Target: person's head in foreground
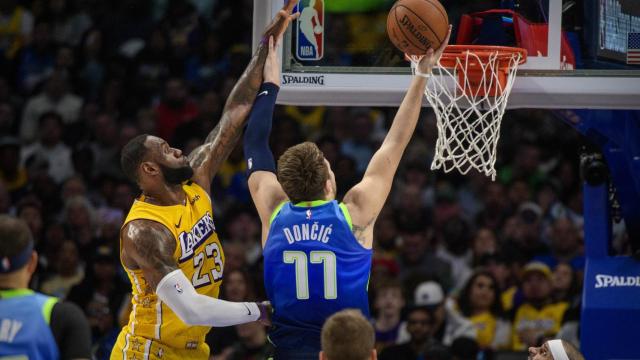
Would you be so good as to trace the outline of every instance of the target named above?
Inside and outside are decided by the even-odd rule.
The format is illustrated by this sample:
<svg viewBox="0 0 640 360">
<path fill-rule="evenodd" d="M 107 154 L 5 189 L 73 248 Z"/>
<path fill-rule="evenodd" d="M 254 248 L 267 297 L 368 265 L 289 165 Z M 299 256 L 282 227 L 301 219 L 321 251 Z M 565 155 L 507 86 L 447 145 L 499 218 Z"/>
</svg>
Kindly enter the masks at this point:
<svg viewBox="0 0 640 360">
<path fill-rule="evenodd" d="M 530 347 L 528 360 L 585 360 L 584 357 L 576 347 L 567 341 L 557 339 L 546 341 L 541 347 Z"/>
<path fill-rule="evenodd" d="M 11 289 L 27 288 L 32 275 L 36 270 L 38 259 L 37 255 L 33 248 L 34 244 L 32 236 L 28 226 L 23 220 L 7 215 L 0 215 L 0 288 Z"/>
<path fill-rule="evenodd" d="M 277 173 L 277 177 L 285 193 L 294 204 L 298 202 L 320 200 L 333 200 L 336 196 L 337 188 L 334 174 L 329 163 L 315 143 L 305 142 L 291 147 L 284 152 L 278 160 Z"/>
<path fill-rule="evenodd" d="M 375 336 L 373 327 L 365 318 L 359 310 L 347 309 L 334 314 L 327 319 L 322 328 L 321 337 L 321 351 L 319 354 L 319 360 L 358 360 L 377 359 L 377 355 L 374 348 Z"/>
</svg>

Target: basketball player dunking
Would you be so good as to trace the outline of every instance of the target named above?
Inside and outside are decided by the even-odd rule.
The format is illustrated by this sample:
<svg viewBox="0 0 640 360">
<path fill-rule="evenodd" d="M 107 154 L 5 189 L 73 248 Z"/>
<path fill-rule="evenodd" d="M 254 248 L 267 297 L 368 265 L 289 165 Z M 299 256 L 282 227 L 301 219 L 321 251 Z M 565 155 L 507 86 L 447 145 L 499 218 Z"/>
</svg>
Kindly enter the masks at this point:
<svg viewBox="0 0 640 360">
<path fill-rule="evenodd" d="M 278 161 L 277 173 L 274 159 L 268 145 L 273 109 L 279 88 L 280 66 L 273 45 L 265 65 L 265 82 L 259 92 L 245 132 L 244 149 L 248 165 L 250 191 L 261 219 L 265 288 L 274 310 L 270 340 L 275 346 L 275 359 L 317 359 L 320 348 L 320 334 L 323 323 L 332 314 L 345 308 L 356 308 L 368 315 L 367 289 L 371 262 L 374 223 L 386 200 L 392 185 L 393 177 L 418 120 L 426 78 L 448 42 L 449 33 L 439 50 L 429 50 L 419 63 L 418 70 L 424 76 L 415 76 L 382 145 L 372 158 L 361 182 L 347 192 L 342 203 L 337 203 L 335 177 L 328 162 L 315 144 L 307 142 L 288 148 Z"/>
<path fill-rule="evenodd" d="M 262 80 L 263 69 L 268 50 L 267 44 L 263 42 L 229 96 L 219 123 L 208 136 L 204 144 L 185 157 L 180 150 L 172 148 L 164 140 L 154 136 L 142 135 L 133 139 L 123 148 L 121 159 L 124 172 L 141 187 L 142 194 L 134 203 L 121 230 L 121 261 L 132 283 L 132 310 L 128 325 L 122 329 L 111 355 L 111 359 L 209 359 L 209 349 L 204 340 L 211 326 L 227 326 L 259 320 L 268 321 L 266 307 L 256 303 L 234 303 L 218 300 L 224 265 L 224 256 L 216 233 L 210 196 L 210 185 L 213 177 L 234 147 L 240 136 Z M 289 0 L 265 31 L 265 38 L 280 37 L 295 16 L 290 14 L 298 0 Z"/>
</svg>

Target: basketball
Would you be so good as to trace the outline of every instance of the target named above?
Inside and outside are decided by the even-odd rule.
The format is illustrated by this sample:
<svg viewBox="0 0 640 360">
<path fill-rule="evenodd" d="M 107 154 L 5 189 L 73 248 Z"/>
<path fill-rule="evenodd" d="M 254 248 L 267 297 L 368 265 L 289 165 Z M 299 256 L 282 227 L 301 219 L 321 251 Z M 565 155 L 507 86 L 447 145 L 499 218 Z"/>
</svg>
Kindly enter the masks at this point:
<svg viewBox="0 0 640 360">
<path fill-rule="evenodd" d="M 387 34 L 394 45 L 401 51 L 409 55 L 421 55 L 426 53 L 429 48 L 438 49 L 445 38 L 448 30 L 449 23 L 446 11 L 442 5 L 436 0 L 399 0 L 394 5 L 388 14 L 387 23 Z"/>
</svg>

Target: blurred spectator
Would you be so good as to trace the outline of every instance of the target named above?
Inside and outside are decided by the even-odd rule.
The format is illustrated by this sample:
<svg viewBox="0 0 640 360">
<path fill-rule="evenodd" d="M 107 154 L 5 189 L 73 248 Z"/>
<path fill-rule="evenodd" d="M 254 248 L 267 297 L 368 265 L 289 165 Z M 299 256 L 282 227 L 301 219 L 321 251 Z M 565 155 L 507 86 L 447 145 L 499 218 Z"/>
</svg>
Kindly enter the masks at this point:
<svg viewBox="0 0 640 360">
<path fill-rule="evenodd" d="M 30 44 L 22 48 L 21 52 L 17 55 L 17 83 L 22 91 L 26 93 L 31 93 L 44 80 L 53 73 L 55 62 L 55 46 L 51 38 L 51 23 L 44 19 L 36 21 Z"/>
<path fill-rule="evenodd" d="M 44 226 L 43 221 L 42 207 L 40 202 L 36 196 L 25 196 L 18 202 L 16 212 L 17 217 L 21 219 L 26 223 L 30 230 L 34 240 L 35 245 L 39 250 L 42 246 L 41 242 L 43 235 L 43 230 Z"/>
<path fill-rule="evenodd" d="M 467 280 L 471 273 L 472 250 L 470 248 L 472 235 L 470 226 L 466 221 L 459 217 L 453 217 L 443 224 L 441 235 L 441 245 L 436 252 L 436 256 L 451 265 L 451 274 L 453 278 L 453 287 L 454 291 L 460 289 Z"/>
<path fill-rule="evenodd" d="M 38 121 L 43 114 L 50 111 L 54 111 L 60 115 L 65 125 L 73 123 L 78 120 L 83 100 L 68 91 L 67 75 L 61 72 L 54 72 L 49 78 L 46 83 L 43 92 L 29 99 L 24 109 L 20 131 L 21 140 L 28 142 L 34 141 L 37 134 Z"/>
<path fill-rule="evenodd" d="M 239 339 L 232 347 L 229 352 L 218 357 L 219 359 L 236 360 L 254 360 L 267 358 L 273 351 L 273 347 L 267 338 L 267 333 L 264 325 L 258 322 L 252 322 L 235 326 Z"/>
<path fill-rule="evenodd" d="M 537 204 L 530 202 L 526 202 L 519 206 L 517 214 L 508 219 L 503 228 L 503 238 L 514 246 L 529 260 L 538 255 L 542 255 L 548 253 L 548 247 L 542 241 L 542 212 L 540 208 Z"/>
<path fill-rule="evenodd" d="M 117 322 L 116 316 L 124 297 L 130 289 L 128 283 L 124 282 L 117 272 L 119 260 L 111 246 L 98 246 L 90 258 L 92 265 L 87 267 L 87 272 L 82 282 L 72 287 L 67 297 L 68 301 L 75 303 L 84 310 L 92 329 L 93 341 L 103 353 L 108 349 L 109 353 L 113 346 L 120 329 L 116 326 Z"/>
<path fill-rule="evenodd" d="M 60 115 L 54 112 L 46 112 L 39 117 L 39 140 L 36 142 L 23 148 L 21 156 L 23 164 L 34 163 L 45 163 L 47 167 L 49 176 L 59 185 L 75 173 L 74 172 L 71 157 L 71 150 L 62 141 L 63 125 L 63 121 Z"/>
<path fill-rule="evenodd" d="M 555 337 L 560 328 L 564 314 L 568 307 L 565 301 L 555 302 L 552 297 L 552 273 L 546 264 L 538 262 L 531 262 L 525 266 L 523 277 L 522 288 L 525 302 L 515 309 L 514 326 L 512 343 L 514 350 L 525 350 L 531 346 L 540 346 L 546 339 Z"/>
<path fill-rule="evenodd" d="M 223 103 L 218 94 L 213 91 L 208 91 L 202 95 L 199 105 L 199 114 L 193 120 L 179 125 L 176 129 L 172 144 L 177 147 L 182 149 L 185 154 L 191 153 L 184 148 L 189 140 L 196 139 L 198 143 L 202 143 L 206 137 L 215 127 L 221 116 Z"/>
<path fill-rule="evenodd" d="M 558 218 L 552 223 L 550 231 L 551 245 L 551 254 L 536 257 L 536 260 L 544 263 L 551 268 L 555 268 L 559 262 L 567 262 L 576 271 L 583 271 L 585 264 L 585 258 L 581 250 L 581 239 L 578 230 L 572 221 L 566 218 Z"/>
<path fill-rule="evenodd" d="M 56 254 L 56 258 L 53 260 L 55 272 L 51 277 L 43 282 L 41 288 L 41 292 L 65 299 L 72 287 L 80 283 L 84 277 L 84 272 L 80 264 L 78 249 L 74 242 L 70 240 L 66 240 L 61 245 Z"/>
<path fill-rule="evenodd" d="M 553 291 L 552 296 L 554 301 L 557 302 L 563 301 L 568 303 L 570 307 L 579 307 L 582 295 L 580 292 L 581 285 L 580 280 L 577 275 L 579 272 L 573 269 L 570 264 L 563 262 L 559 262 L 553 269 L 552 283 Z"/>
<path fill-rule="evenodd" d="M 356 161 L 356 168 L 358 173 L 363 174 L 373 154 L 373 148 L 374 144 L 371 143 L 371 136 L 373 128 L 373 122 L 370 111 L 367 109 L 361 109 L 352 114 L 353 125 L 351 127 L 351 136 L 342 143 L 341 149 L 342 153 L 352 158 Z"/>
<path fill-rule="evenodd" d="M 7 190 L 10 194 L 13 201 L 16 201 L 24 192 L 28 184 L 28 175 L 26 169 L 20 165 L 20 141 L 16 138 L 8 136 L 0 138 L 0 179 L 4 184 Z"/>
<path fill-rule="evenodd" d="M 493 254 L 497 252 L 498 245 L 496 235 L 491 229 L 482 227 L 476 230 L 474 235 L 472 241 L 471 249 L 473 254 L 474 264 L 477 264 L 479 259 L 488 254 Z"/>
<path fill-rule="evenodd" d="M 79 63 L 80 67 L 78 73 L 82 90 L 87 96 L 89 100 L 96 100 L 99 94 L 100 89 L 104 82 L 106 74 L 104 36 L 103 32 L 97 28 L 93 28 L 86 31 L 81 40 L 80 45 Z"/>
<path fill-rule="evenodd" d="M 508 201 L 504 185 L 498 182 L 488 182 L 482 194 L 483 209 L 479 213 L 476 221 L 479 226 L 487 227 L 495 231 L 499 231 L 509 214 Z"/>
<path fill-rule="evenodd" d="M 517 146 L 513 163 L 501 169 L 500 170 L 498 176 L 502 183 L 506 184 L 511 183 L 516 179 L 522 179 L 526 182 L 524 183 L 534 187 L 544 180 L 545 175 L 540 171 L 541 149 L 533 143 L 529 142 L 523 142 Z"/>
<path fill-rule="evenodd" d="M 163 99 L 158 105 L 155 110 L 156 114 L 156 120 L 158 136 L 164 139 L 172 139 L 176 128 L 183 123 L 193 120 L 198 114 L 198 109 L 196 104 L 189 96 L 189 92 L 182 79 L 178 78 L 173 78 L 168 80 L 165 87 Z"/>
<path fill-rule="evenodd" d="M 0 3 L 0 55 L 7 59 L 13 59 L 16 54 L 29 42 L 33 27 L 34 20 L 32 14 L 27 8 L 20 6 L 18 0 L 5 0 Z"/>
<path fill-rule="evenodd" d="M 418 275 L 428 277 L 433 277 L 445 284 L 451 285 L 451 268 L 449 264 L 435 256 L 429 249 L 429 241 L 427 231 L 423 226 L 414 223 L 403 225 L 400 230 L 401 236 L 401 242 L 397 262 L 400 268 L 400 278 L 406 281 L 409 277 Z"/>
<path fill-rule="evenodd" d="M 375 289 L 375 298 L 372 305 L 376 315 L 373 320 L 373 324 L 375 331 L 375 349 L 379 352 L 386 347 L 397 343 L 399 336 L 401 327 L 406 326 L 401 317 L 401 311 L 405 304 L 402 287 L 398 281 L 388 280 L 377 285 Z"/>
<path fill-rule="evenodd" d="M 220 298 L 229 301 L 237 302 L 250 301 L 256 301 L 255 292 L 253 283 L 247 271 L 238 269 L 230 271 L 225 267 L 224 282 L 221 289 L 222 291 Z M 239 340 L 238 330 L 237 327 L 222 327 L 218 328 L 214 328 L 207 334 L 206 343 L 211 347 L 211 355 L 217 357 L 221 354 L 229 354 L 232 350 L 233 345 Z"/>
<path fill-rule="evenodd" d="M 93 173 L 95 176 L 106 175 L 117 178 L 122 176 L 122 172 L 119 159 L 120 154 L 118 124 L 115 118 L 111 114 L 103 113 L 96 117 L 95 121 L 92 125 L 92 131 L 94 140 L 89 145 L 92 151 L 93 167 L 94 165 Z"/>
<path fill-rule="evenodd" d="M 224 58 L 218 33 L 210 32 L 204 36 L 203 42 L 199 47 L 199 51 L 188 59 L 185 63 L 185 79 L 191 86 L 200 91 L 213 89 L 219 86 L 222 78 L 222 74 L 226 71 L 229 62 Z"/>
<path fill-rule="evenodd" d="M 485 270 L 478 270 L 471 276 L 458 296 L 457 302 L 458 308 L 462 315 L 470 320 L 476 328 L 477 336 L 477 345 L 482 349 L 492 349 L 497 350 L 510 348 L 511 336 L 511 326 L 509 322 L 505 317 L 502 306 L 500 289 L 497 282 L 491 273 Z"/>
<path fill-rule="evenodd" d="M 10 213 L 12 209 L 12 205 L 9 192 L 8 191 L 3 181 L 0 181 L 0 214 L 6 214 Z"/>
<path fill-rule="evenodd" d="M 415 290 L 415 304 L 428 307 L 432 314 L 432 336 L 439 342 L 449 347 L 455 339 L 462 337 L 467 337 L 473 339 L 477 338 L 476 328 L 470 320 L 462 316 L 455 308 L 455 301 L 446 297 L 441 285 L 434 281 L 428 281 L 419 285 Z"/>
<path fill-rule="evenodd" d="M 161 91 L 163 82 L 168 78 L 170 71 L 169 65 L 167 61 L 171 59 L 171 53 L 168 36 L 162 28 L 158 25 L 149 35 L 143 49 L 137 54 L 134 67 L 136 70 L 136 79 L 135 83 L 137 96 L 143 96 L 140 103 L 145 103 L 149 101 L 153 95 L 158 95 Z"/>
<path fill-rule="evenodd" d="M 78 11 L 75 7 L 75 2 L 71 0 L 49 0 L 47 9 L 45 11 L 45 16 L 52 20 L 52 37 L 57 43 L 75 46 L 80 42 L 80 38 L 85 31 L 91 26 L 92 22 L 91 18 L 86 14 Z"/>
<path fill-rule="evenodd" d="M 387 347 L 383 349 L 379 356 L 379 360 L 412 359 L 418 359 L 420 358 L 429 359 L 426 355 L 428 349 L 438 342 L 433 338 L 435 318 L 432 312 L 427 307 L 418 305 L 412 305 L 408 311 L 407 318 L 407 323 L 406 330 L 409 335 L 409 340 L 404 343 Z"/>
<path fill-rule="evenodd" d="M 65 200 L 64 213 L 64 222 L 68 225 L 70 234 L 78 249 L 83 256 L 89 256 L 95 235 L 96 217 L 94 208 L 85 196 L 75 196 Z"/>
</svg>

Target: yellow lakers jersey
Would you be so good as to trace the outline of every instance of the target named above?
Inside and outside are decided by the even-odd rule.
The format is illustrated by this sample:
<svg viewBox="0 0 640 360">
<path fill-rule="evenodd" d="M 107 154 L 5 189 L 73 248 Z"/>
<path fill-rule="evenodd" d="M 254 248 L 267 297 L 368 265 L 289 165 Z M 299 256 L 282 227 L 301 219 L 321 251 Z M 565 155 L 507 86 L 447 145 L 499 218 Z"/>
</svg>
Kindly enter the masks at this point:
<svg viewBox="0 0 640 360">
<path fill-rule="evenodd" d="M 218 297 L 223 274 L 224 256 L 216 231 L 213 219 L 211 201 L 208 194 L 197 183 L 187 182 L 182 187 L 186 195 L 185 205 L 161 206 L 146 203 L 143 195 L 135 201 L 122 227 L 132 220 L 143 219 L 155 221 L 164 225 L 175 236 L 176 248 L 173 256 L 178 266 L 191 281 L 197 292 L 205 296 Z M 132 285 L 132 309 L 128 324 L 122 329 L 111 355 L 111 359 L 208 359 L 209 348 L 203 341 L 210 328 L 203 326 L 188 326 L 165 304 L 161 302 L 144 277 L 142 270 L 129 269 L 123 264 Z"/>
<path fill-rule="evenodd" d="M 531 329 L 541 332 L 547 337 L 554 337 L 560 329 L 564 314 L 568 307 L 568 303 L 564 302 L 557 302 L 559 303 L 550 304 L 538 309 L 527 303 L 525 303 L 519 307 L 516 313 L 514 321 L 513 342 L 513 350 L 519 351 L 526 350 L 526 346 L 521 340 L 519 336 L 519 332 Z"/>
</svg>

